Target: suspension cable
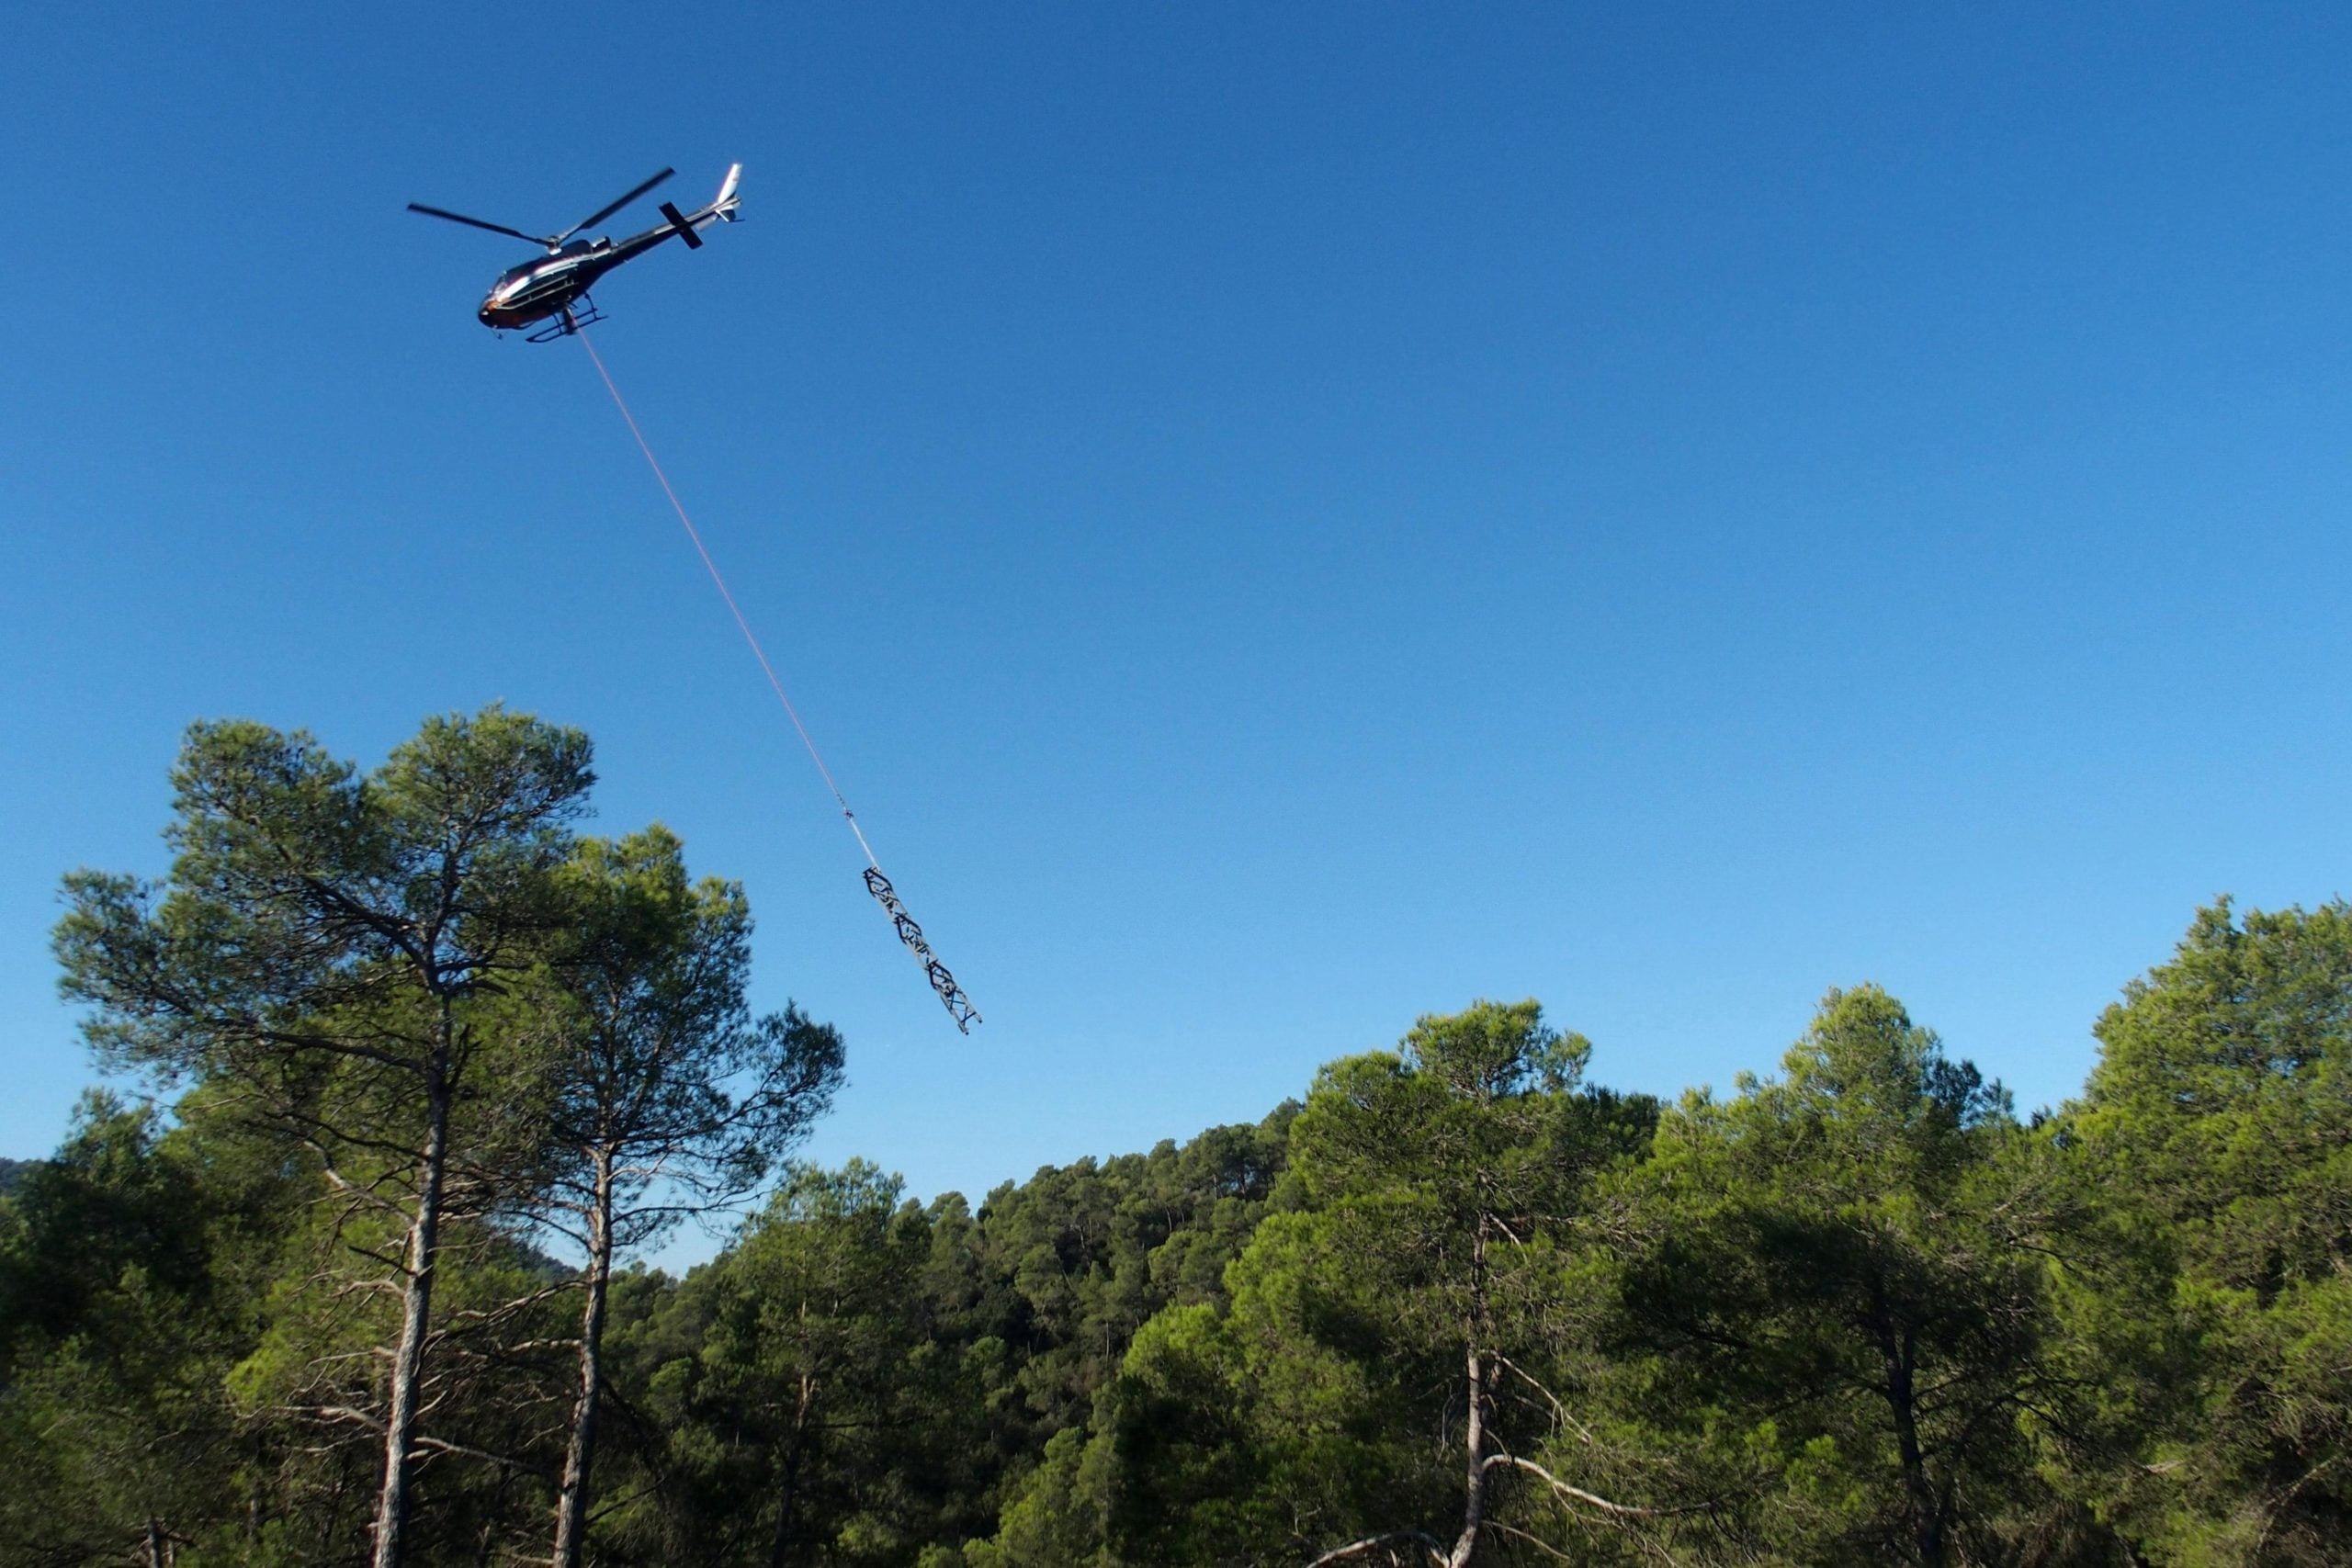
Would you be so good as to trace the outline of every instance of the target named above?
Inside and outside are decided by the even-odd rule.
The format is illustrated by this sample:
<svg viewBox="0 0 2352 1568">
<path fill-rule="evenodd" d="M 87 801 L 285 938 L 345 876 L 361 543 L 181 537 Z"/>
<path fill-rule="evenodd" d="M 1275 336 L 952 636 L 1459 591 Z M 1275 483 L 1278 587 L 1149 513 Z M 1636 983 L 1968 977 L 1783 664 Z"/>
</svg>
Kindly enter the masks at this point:
<svg viewBox="0 0 2352 1568">
<path fill-rule="evenodd" d="M 921 929 L 903 908 L 843 795 L 797 711 L 773 665 L 582 325 L 571 333 L 582 344 L 696 552 L 868 863 L 864 877 L 867 889 L 891 919 L 897 934 L 922 965 L 929 981 L 962 1033 L 981 1018 L 951 974 L 931 950 Z"/>
</svg>

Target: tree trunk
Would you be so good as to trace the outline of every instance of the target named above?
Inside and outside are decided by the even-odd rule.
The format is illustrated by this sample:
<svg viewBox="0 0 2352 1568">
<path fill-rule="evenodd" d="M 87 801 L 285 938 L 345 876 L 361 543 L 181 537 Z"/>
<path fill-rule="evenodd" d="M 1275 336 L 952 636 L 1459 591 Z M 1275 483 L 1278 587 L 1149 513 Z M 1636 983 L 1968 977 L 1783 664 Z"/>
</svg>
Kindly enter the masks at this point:
<svg viewBox="0 0 2352 1568">
<path fill-rule="evenodd" d="M 1469 1406 L 1465 1444 L 1467 1461 L 1464 1527 L 1447 1560 L 1448 1568 L 1464 1568 L 1472 1562 L 1481 1533 L 1487 1472 L 1485 1450 L 1484 1404 L 1486 1397 L 1485 1369 L 1480 1347 L 1474 1342 L 1468 1348 L 1465 1358 Z"/>
<path fill-rule="evenodd" d="M 798 1398 L 781 1487 L 778 1521 L 769 1557 L 769 1568 L 785 1568 L 791 1540 L 791 1515 L 796 1498 L 797 1482 L 805 1447 L 804 1436 L 815 1393 L 815 1380 L 806 1372 L 801 1375 Z"/>
<path fill-rule="evenodd" d="M 445 1010 L 443 1051 L 427 1071 L 428 1125 L 421 1162 L 417 1208 L 410 1228 L 401 1327 L 392 1364 L 380 1492 L 376 1513 L 373 1568 L 401 1568 L 411 1484 L 411 1460 L 424 1342 L 428 1332 L 447 1152 L 451 1093 L 446 1072 L 448 1025 Z"/>
<path fill-rule="evenodd" d="M 589 1223 L 588 1276 L 579 1348 L 579 1384 L 560 1491 L 552 1561 L 553 1568 L 579 1568 L 583 1552 L 589 1483 L 601 1391 L 601 1343 L 612 1263 L 613 1157 L 609 1150 L 599 1148 L 594 1156 L 594 1193 Z"/>
<path fill-rule="evenodd" d="M 1924 1568 L 1943 1568 L 1945 1558 L 1941 1509 L 1927 1472 L 1917 1424 L 1915 1348 L 1907 1331 L 1898 1338 L 1883 1301 L 1877 1304 L 1877 1337 L 1886 1372 L 1885 1393 L 1888 1398 L 1905 1488 L 1913 1518 L 1914 1542 Z"/>
<path fill-rule="evenodd" d="M 1485 1269 L 1488 1216 L 1481 1212 L 1474 1240 L 1469 1321 L 1466 1325 L 1465 1377 L 1467 1393 L 1465 1500 L 1463 1529 L 1447 1560 L 1447 1568 L 1465 1568 L 1474 1559 L 1482 1528 L 1487 1471 L 1484 1418 L 1487 1395 L 1484 1342 L 1487 1318 Z"/>
</svg>

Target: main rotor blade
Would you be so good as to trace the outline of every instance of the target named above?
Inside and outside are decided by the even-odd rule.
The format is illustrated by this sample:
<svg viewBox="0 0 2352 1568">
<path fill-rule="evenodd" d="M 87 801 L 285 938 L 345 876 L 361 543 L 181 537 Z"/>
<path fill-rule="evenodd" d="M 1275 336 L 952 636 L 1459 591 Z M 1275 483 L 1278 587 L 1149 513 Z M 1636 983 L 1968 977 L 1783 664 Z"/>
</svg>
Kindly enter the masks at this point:
<svg viewBox="0 0 2352 1568">
<path fill-rule="evenodd" d="M 547 237 L 531 235 L 517 230 L 434 207 L 413 202 L 407 205 L 409 210 L 514 237 L 537 245 L 549 246 L 554 243 Z"/>
<path fill-rule="evenodd" d="M 558 244 L 584 230 L 602 221 L 639 197 L 673 175 L 675 169 L 666 167 L 628 192 L 554 238 L 551 243 Z"/>
</svg>

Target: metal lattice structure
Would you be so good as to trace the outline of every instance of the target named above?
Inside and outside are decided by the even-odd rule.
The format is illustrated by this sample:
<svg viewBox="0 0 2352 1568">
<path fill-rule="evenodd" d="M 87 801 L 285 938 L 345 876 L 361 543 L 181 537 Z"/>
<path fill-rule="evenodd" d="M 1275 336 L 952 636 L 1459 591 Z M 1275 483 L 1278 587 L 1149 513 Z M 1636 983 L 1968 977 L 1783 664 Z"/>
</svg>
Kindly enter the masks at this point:
<svg viewBox="0 0 2352 1568">
<path fill-rule="evenodd" d="M 922 964 L 930 984 L 941 998 L 960 1032 L 968 1034 L 969 1025 L 982 1021 L 974 1005 L 930 947 L 922 930 L 899 900 L 888 876 L 875 864 L 863 873 L 867 889 L 888 915 L 899 938 Z"/>
</svg>

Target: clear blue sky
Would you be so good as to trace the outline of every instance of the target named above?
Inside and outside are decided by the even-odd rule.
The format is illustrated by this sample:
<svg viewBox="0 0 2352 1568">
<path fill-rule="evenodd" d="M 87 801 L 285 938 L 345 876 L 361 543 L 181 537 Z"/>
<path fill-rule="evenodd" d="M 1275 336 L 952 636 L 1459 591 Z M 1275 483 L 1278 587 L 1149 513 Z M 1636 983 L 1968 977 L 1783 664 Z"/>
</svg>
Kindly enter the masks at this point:
<svg viewBox="0 0 2352 1568">
<path fill-rule="evenodd" d="M 0 774 L 0 1154 L 47 1152 L 90 1072 L 46 950 L 58 876 L 75 864 L 161 873 L 166 765 L 191 717 L 252 715 L 373 762 L 428 714 L 505 699 L 596 738 L 603 829 L 670 822 L 698 869 L 749 885 L 762 1003 L 795 998 L 846 1032 L 854 1082 L 812 1152 L 874 1156 L 928 1194 L 1261 1114 L 1333 1055 L 1392 1043 L 1418 1013 L 1528 994 L 1596 1041 L 1596 1077 L 1663 1093 L 1772 1065 L 1826 987 L 1878 980 L 2032 1105 L 2079 1087 L 2097 1011 L 2219 892 L 2273 907 L 2345 890 L 2352 445 L 2352 15 L 2325 6 L 20 6 L 0 60 L 7 298 L 0 320 L 0 649 L 8 758 Z M 552 229 L 669 163 L 694 200 L 742 160 L 746 222 L 614 276 L 598 338 L 902 891 L 989 1020 L 959 1038 L 858 883 L 859 860 L 577 346 L 494 339 L 471 311 L 516 244 L 402 212 L 411 198 Z"/>
</svg>

